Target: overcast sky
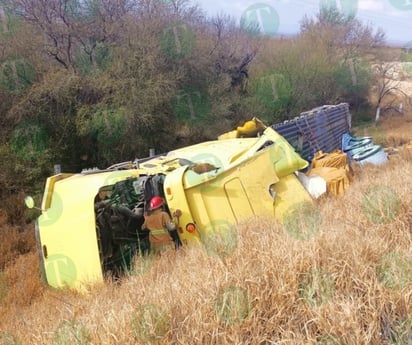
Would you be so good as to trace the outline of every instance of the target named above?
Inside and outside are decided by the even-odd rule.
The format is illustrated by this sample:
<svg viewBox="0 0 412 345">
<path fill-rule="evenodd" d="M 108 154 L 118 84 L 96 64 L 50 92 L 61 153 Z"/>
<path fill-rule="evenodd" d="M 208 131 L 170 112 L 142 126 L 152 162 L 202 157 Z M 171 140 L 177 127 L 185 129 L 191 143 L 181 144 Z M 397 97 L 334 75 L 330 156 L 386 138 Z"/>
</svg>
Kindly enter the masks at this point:
<svg viewBox="0 0 412 345">
<path fill-rule="evenodd" d="M 350 11 L 355 11 L 356 15 L 362 22 L 370 24 L 375 28 L 380 27 L 385 31 L 388 42 L 402 46 L 412 46 L 412 0 L 266 0 L 257 1 L 251 0 L 191 0 L 196 3 L 211 16 L 221 13 L 231 14 L 239 23 L 241 17 L 250 20 L 257 19 L 261 26 L 261 28 L 266 25 L 266 33 L 287 34 L 296 34 L 299 30 L 299 23 L 305 14 L 312 17 L 319 11 L 321 3 L 327 4 L 334 3 L 344 13 L 350 13 Z"/>
</svg>

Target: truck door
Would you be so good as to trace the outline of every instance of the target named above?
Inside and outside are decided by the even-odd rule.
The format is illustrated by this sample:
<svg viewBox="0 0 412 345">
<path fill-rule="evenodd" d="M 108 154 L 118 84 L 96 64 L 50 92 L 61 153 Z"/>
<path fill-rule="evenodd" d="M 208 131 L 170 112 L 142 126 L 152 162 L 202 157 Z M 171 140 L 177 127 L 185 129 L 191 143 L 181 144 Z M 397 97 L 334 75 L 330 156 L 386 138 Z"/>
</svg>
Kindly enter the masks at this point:
<svg viewBox="0 0 412 345">
<path fill-rule="evenodd" d="M 225 192 L 233 214 L 233 215 L 238 223 L 242 219 L 252 217 L 254 213 L 252 206 L 240 179 L 239 178 L 235 178 L 225 182 L 224 187 Z"/>
</svg>

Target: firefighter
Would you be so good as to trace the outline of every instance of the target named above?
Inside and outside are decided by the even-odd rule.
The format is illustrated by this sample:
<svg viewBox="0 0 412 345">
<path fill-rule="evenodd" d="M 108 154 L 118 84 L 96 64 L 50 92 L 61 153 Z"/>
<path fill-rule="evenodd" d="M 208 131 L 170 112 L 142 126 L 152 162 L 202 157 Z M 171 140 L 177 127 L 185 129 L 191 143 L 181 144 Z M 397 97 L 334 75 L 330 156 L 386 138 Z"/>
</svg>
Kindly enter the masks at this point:
<svg viewBox="0 0 412 345">
<path fill-rule="evenodd" d="M 163 210 L 164 200 L 158 196 L 154 196 L 149 203 L 149 213 L 145 216 L 145 220 L 142 226 L 142 230 L 149 230 L 149 237 L 151 248 L 154 253 L 161 253 L 170 249 L 176 248 L 177 250 L 182 245 L 176 229 L 176 224 L 172 220 L 169 214 Z"/>
</svg>

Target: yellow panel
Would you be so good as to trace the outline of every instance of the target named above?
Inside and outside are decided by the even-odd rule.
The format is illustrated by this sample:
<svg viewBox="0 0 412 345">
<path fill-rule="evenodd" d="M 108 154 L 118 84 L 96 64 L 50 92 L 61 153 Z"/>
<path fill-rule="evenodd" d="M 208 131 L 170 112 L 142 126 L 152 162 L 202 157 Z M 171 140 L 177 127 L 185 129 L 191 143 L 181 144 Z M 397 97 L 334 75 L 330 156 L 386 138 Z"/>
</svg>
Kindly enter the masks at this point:
<svg viewBox="0 0 412 345">
<path fill-rule="evenodd" d="M 181 210 L 181 215 L 178 219 L 178 225 L 179 235 L 184 244 L 195 243 L 199 243 L 199 232 L 191 233 L 186 231 L 186 225 L 190 223 L 194 223 L 195 215 L 195 210 L 202 205 L 202 201 L 190 199 L 186 194 L 186 192 L 184 188 L 183 177 L 188 167 L 186 166 L 177 169 L 169 173 L 164 183 L 164 187 L 167 204 L 172 215 L 177 210 Z"/>
<path fill-rule="evenodd" d="M 188 185 L 195 186 L 185 190 L 188 202 L 191 207 L 193 217 L 199 227 L 205 226 L 213 221 L 225 219 L 226 221 L 234 224 L 238 222 L 239 214 L 243 212 L 245 217 L 256 215 L 274 215 L 273 199 L 269 192 L 269 187 L 279 181 L 272 160 L 272 147 L 268 147 L 241 161 L 230 168 L 215 174 L 211 172 L 200 174 L 196 177 L 199 181 L 194 184 L 195 176 L 189 178 L 193 172 L 188 171 L 186 178 Z M 236 185 L 230 183 L 236 183 L 230 181 L 238 181 Z M 228 196 L 227 189 L 231 189 Z"/>
<path fill-rule="evenodd" d="M 275 207 L 275 216 L 279 221 L 283 221 L 283 215 L 288 209 L 290 207 L 299 203 L 307 201 L 308 202 L 312 202 L 312 199 L 308 193 L 297 178 L 295 174 L 291 174 L 282 178 L 274 187 L 276 192 Z"/>
<path fill-rule="evenodd" d="M 252 217 L 254 214 L 253 210 L 241 182 L 239 178 L 235 178 L 225 183 L 224 188 L 225 191 L 234 216 L 238 222 L 245 218 Z"/>
<path fill-rule="evenodd" d="M 40 237 L 46 276 L 48 284 L 56 288 L 67 287 L 73 287 L 80 290 L 87 284 L 103 280 L 99 251 L 96 232 L 94 205 L 94 199 L 100 187 L 125 178 L 137 172 L 123 171 L 85 175 L 78 174 L 49 185 L 48 194 L 53 196 L 50 199 L 50 208 L 43 212 L 38 221 Z"/>
</svg>

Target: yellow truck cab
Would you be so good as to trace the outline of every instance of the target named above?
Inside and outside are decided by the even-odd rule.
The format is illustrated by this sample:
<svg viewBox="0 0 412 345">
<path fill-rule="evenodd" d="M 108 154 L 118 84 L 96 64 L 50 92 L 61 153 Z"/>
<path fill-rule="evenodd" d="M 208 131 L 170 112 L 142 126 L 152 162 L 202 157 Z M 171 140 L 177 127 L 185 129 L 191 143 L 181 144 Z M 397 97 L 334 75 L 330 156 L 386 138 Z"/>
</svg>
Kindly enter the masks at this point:
<svg viewBox="0 0 412 345">
<path fill-rule="evenodd" d="M 177 223 L 179 237 L 184 246 L 205 245 L 216 235 L 229 241 L 236 241 L 236 224 L 250 217 L 271 216 L 282 222 L 283 213 L 291 206 L 302 201 L 311 201 L 311 197 L 296 178 L 295 171 L 306 168 L 308 163 L 299 156 L 284 138 L 273 129 L 262 125 L 256 118 L 235 130 L 221 135 L 218 140 L 205 142 L 171 151 L 166 154 L 135 161 L 118 164 L 104 170 L 94 169 L 75 174 L 57 174 L 47 179 L 41 207 L 42 213 L 36 222 L 36 235 L 43 277 L 49 285 L 57 288 L 66 287 L 80 289 L 85 285 L 103 281 L 106 275 L 129 267 L 134 255 L 146 255 L 149 251 L 149 242 L 146 233 L 141 230 L 147 208 L 148 199 L 155 194 L 165 199 L 165 208 L 171 215 L 178 214 Z"/>
</svg>

